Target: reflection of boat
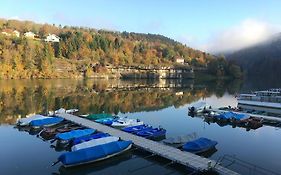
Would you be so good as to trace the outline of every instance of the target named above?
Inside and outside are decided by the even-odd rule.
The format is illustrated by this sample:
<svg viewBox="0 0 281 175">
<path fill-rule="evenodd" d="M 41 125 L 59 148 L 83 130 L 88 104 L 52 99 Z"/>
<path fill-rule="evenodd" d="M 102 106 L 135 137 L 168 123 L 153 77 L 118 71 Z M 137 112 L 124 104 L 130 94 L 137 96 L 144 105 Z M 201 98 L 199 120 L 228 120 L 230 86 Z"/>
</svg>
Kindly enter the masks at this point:
<svg viewBox="0 0 281 175">
<path fill-rule="evenodd" d="M 93 139 L 96 139 L 110 136 L 109 134 L 105 133 L 96 133 L 98 134 L 89 135 L 76 138 L 72 141 L 72 145 L 75 145 L 80 143 L 89 141 Z"/>
<path fill-rule="evenodd" d="M 142 124 L 142 125 L 133 126 L 122 128 L 123 131 L 130 133 L 135 133 L 141 131 L 148 130 L 152 129 L 152 126 L 150 126 Z"/>
<path fill-rule="evenodd" d="M 67 132 L 56 134 L 55 139 L 56 140 L 57 140 L 61 143 L 68 143 L 69 141 L 74 139 L 80 137 L 93 134 L 96 130 L 92 129 L 77 129 L 79 130 L 74 130 Z"/>
<path fill-rule="evenodd" d="M 162 137 L 166 135 L 166 130 L 162 128 L 153 128 L 153 129 L 142 131 L 136 133 L 136 135 L 147 138 L 155 139 L 159 137 Z"/>
<path fill-rule="evenodd" d="M 111 126 L 116 127 L 123 127 L 132 126 L 143 125 L 144 123 L 138 119 L 132 119 L 124 118 L 120 118 L 118 119 L 113 121 L 111 125 Z"/>
<path fill-rule="evenodd" d="M 215 141 L 205 138 L 202 137 L 202 138 L 197 139 L 193 141 L 187 142 L 187 143 L 183 145 L 183 150 L 186 151 L 193 153 L 201 153 L 211 149 L 212 148 L 213 148 L 217 145 L 217 141 Z"/>
<path fill-rule="evenodd" d="M 90 140 L 90 141 L 83 142 L 73 146 L 71 148 L 72 151 L 75 151 L 83 149 L 92 147 L 100 145 L 109 143 L 114 142 L 119 140 L 119 137 L 109 136 L 108 137 L 104 137 Z"/>
<path fill-rule="evenodd" d="M 77 151 L 69 152 L 63 154 L 58 158 L 58 162 L 62 162 L 65 167 L 69 167 L 76 166 L 84 164 L 92 163 L 98 161 L 104 160 L 122 153 L 127 150 L 131 149 L 132 142 L 130 141 L 115 141 L 117 142 L 113 142 L 89 148 L 82 149 Z"/>
<path fill-rule="evenodd" d="M 191 114 L 204 112 L 206 109 L 210 109 L 212 107 L 205 102 L 198 102 L 196 103 L 189 106 L 191 107 L 188 107 L 188 109 Z"/>
<path fill-rule="evenodd" d="M 50 126 L 55 125 L 63 121 L 65 119 L 58 117 L 49 117 L 51 118 L 46 118 L 34 120 L 32 120 L 29 124 L 31 127 L 36 128 Z"/>
</svg>

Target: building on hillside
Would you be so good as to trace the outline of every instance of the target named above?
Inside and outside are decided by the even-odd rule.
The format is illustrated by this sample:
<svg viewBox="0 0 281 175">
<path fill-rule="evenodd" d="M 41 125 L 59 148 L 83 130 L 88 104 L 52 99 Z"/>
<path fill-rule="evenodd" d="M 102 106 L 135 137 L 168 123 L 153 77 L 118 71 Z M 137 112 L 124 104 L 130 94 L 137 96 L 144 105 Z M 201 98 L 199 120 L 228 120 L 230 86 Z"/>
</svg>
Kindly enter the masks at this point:
<svg viewBox="0 0 281 175">
<path fill-rule="evenodd" d="M 54 34 L 48 34 L 48 37 L 47 35 L 44 41 L 49 42 L 59 42 L 60 40 L 60 38 Z"/>
<path fill-rule="evenodd" d="M 32 32 L 25 32 L 24 35 L 24 37 L 32 39 L 36 38 L 34 37 L 37 35 Z"/>
<path fill-rule="evenodd" d="M 19 37 L 20 36 L 20 32 L 19 32 L 16 30 L 9 29 L 5 29 L 3 30 L 2 30 L 1 34 L 8 36 L 14 36 Z"/>
<path fill-rule="evenodd" d="M 180 64 L 184 64 L 185 62 L 184 58 L 177 58 L 176 57 L 175 62 Z"/>
</svg>

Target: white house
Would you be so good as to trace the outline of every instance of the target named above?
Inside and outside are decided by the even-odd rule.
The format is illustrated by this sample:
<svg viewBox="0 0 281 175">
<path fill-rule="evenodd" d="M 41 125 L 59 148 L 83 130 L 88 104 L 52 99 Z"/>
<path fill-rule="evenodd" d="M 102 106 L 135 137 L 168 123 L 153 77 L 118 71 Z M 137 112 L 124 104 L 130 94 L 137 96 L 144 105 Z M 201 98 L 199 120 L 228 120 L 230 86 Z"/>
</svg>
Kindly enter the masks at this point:
<svg viewBox="0 0 281 175">
<path fill-rule="evenodd" d="M 185 60 L 182 58 L 176 58 L 176 63 L 183 64 L 185 63 Z"/>
<path fill-rule="evenodd" d="M 59 42 L 60 38 L 54 34 L 48 34 L 48 35 L 45 39 L 46 42 Z"/>
<path fill-rule="evenodd" d="M 35 34 L 32 32 L 26 32 L 25 34 L 24 32 L 24 37 L 34 39 L 36 34 Z"/>
<path fill-rule="evenodd" d="M 20 32 L 19 32 L 16 30 L 12 31 L 14 30 L 9 29 L 5 29 L 0 33 L 7 36 L 14 36 L 19 37 L 20 36 Z"/>
</svg>

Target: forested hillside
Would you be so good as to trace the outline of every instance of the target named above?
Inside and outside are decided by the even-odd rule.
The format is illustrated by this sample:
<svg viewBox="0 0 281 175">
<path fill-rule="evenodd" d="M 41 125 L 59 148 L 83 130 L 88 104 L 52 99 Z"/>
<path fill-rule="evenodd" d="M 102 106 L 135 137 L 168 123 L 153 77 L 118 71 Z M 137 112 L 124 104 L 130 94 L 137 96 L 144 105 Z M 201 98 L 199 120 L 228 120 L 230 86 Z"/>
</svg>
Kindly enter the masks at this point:
<svg viewBox="0 0 281 175">
<path fill-rule="evenodd" d="M 135 65 L 141 65 L 168 66 L 175 65 L 175 58 L 184 58 L 185 62 L 192 66 L 207 68 L 209 63 L 216 62 L 213 72 L 217 75 L 221 76 L 226 74 L 231 66 L 224 59 L 222 64 L 218 63 L 215 57 L 207 53 L 193 49 L 169 38 L 160 35 L 107 31 L 80 27 L 58 26 L 46 24 L 39 24 L 29 21 L 21 21 L 0 19 L 0 65 L 1 63 L 0 74 L 0 78 L 4 79 L 15 78 L 50 78 L 75 77 L 80 76 L 82 72 L 89 70 L 94 71 L 99 71 L 104 69 L 93 69 L 93 65 L 100 65 L 100 67 L 107 65 L 114 65 L 112 66 L 124 65 L 128 66 Z M 60 42 L 45 42 L 44 39 L 48 34 L 55 34 L 60 38 Z M 21 34 L 19 37 L 12 35 L 8 36 L 1 33 L 6 30 L 17 31 Z M 27 32 L 35 33 L 37 37 L 31 39 L 23 35 Z M 217 72 L 217 68 L 220 68 L 219 73 Z M 232 76 L 237 77 L 237 75 Z"/>
<path fill-rule="evenodd" d="M 281 68 L 280 70 L 281 62 L 281 34 L 277 34 L 272 37 L 265 42 L 257 44 L 257 45 L 247 48 L 241 50 L 228 55 L 227 56 L 228 60 L 234 61 L 242 67 L 248 75 L 249 76 L 260 76 L 260 78 L 266 78 L 281 79 Z"/>
</svg>

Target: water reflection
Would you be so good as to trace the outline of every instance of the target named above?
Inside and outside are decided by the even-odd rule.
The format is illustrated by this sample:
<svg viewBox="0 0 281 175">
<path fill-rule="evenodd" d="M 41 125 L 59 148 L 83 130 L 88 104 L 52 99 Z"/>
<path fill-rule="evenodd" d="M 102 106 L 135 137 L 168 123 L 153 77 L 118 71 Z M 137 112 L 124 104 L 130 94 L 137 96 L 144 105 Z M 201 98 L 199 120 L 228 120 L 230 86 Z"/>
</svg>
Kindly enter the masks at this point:
<svg viewBox="0 0 281 175">
<path fill-rule="evenodd" d="M 57 109 L 61 107 L 68 108 L 78 108 L 82 113 L 86 113 L 90 112 L 95 113 L 105 112 L 118 114 L 119 112 L 124 113 L 131 112 L 150 111 L 154 111 L 166 108 L 172 106 L 179 107 L 209 96 L 214 94 L 219 98 L 226 92 L 233 94 L 239 92 L 240 85 L 234 82 L 224 82 L 220 81 L 211 83 L 187 81 L 171 80 L 149 81 L 145 80 L 139 81 L 105 80 L 10 80 L 8 81 L 0 81 L 0 123 L 13 124 L 17 119 L 29 114 L 38 113 L 43 113 L 49 110 Z"/>
</svg>

